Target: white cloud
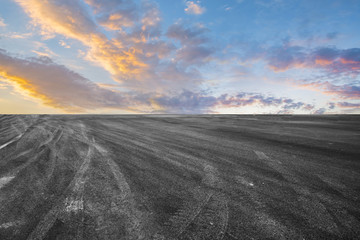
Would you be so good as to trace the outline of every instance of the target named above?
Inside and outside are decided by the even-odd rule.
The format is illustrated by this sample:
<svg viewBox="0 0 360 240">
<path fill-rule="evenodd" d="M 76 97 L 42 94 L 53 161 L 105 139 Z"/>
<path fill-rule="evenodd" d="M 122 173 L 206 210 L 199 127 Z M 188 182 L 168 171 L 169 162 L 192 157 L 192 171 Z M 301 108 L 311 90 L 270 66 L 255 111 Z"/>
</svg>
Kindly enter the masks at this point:
<svg viewBox="0 0 360 240">
<path fill-rule="evenodd" d="M 4 27 L 8 25 L 6 23 L 5 25 L 4 18 L 3 20 L 0 16 L 0 27 Z"/>
<path fill-rule="evenodd" d="M 200 6 L 200 1 L 197 1 L 196 3 L 193 1 L 188 1 L 186 2 L 187 8 L 185 8 L 185 11 L 187 14 L 200 15 L 204 13 L 206 9 L 205 8 Z"/>
<path fill-rule="evenodd" d="M 62 47 L 66 48 L 70 48 L 70 47 L 65 41 L 61 40 L 60 39 L 59 43 Z"/>
<path fill-rule="evenodd" d="M 26 39 L 32 36 L 34 34 L 30 33 L 21 33 L 13 32 L 9 32 L 5 34 L 0 34 L 0 37 L 15 39 Z"/>
</svg>

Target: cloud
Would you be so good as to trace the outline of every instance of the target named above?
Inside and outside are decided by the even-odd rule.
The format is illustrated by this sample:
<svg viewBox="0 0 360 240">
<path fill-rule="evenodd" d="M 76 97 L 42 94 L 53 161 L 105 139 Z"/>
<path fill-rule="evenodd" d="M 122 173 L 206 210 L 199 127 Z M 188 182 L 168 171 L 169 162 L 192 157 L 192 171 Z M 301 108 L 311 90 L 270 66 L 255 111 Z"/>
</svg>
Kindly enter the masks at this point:
<svg viewBox="0 0 360 240">
<path fill-rule="evenodd" d="M 304 67 L 304 66 L 306 59 L 306 55 L 303 51 L 303 47 L 293 46 L 284 46 L 280 47 L 274 47 L 269 49 L 266 54 L 265 58 L 268 63 L 269 67 L 275 71 L 283 71 L 288 69 L 291 68 L 298 67 L 296 68 Z"/>
<path fill-rule="evenodd" d="M 11 32 L 7 32 L 9 33 L 0 34 L 0 38 L 2 37 L 6 38 L 15 39 L 24 39 L 28 38 L 32 36 L 32 33 L 23 33 Z"/>
<path fill-rule="evenodd" d="M 120 85 L 106 85 L 96 84 L 64 66 L 56 63 L 47 57 L 40 57 L 24 59 L 18 57 L 12 56 L 4 50 L 0 50 L 0 76 L 6 80 L 8 84 L 15 86 L 20 92 L 37 100 L 48 106 L 68 112 L 79 112 L 104 108 L 108 108 L 138 112 L 146 112 L 151 113 L 155 112 L 172 113 L 207 113 L 211 112 L 216 108 L 224 109 L 229 108 L 239 108 L 247 106 L 270 106 L 286 110 L 310 110 L 309 105 L 302 102 L 297 102 L 292 99 L 286 98 L 278 98 L 257 93 L 251 93 L 243 92 L 233 95 L 224 94 L 219 96 L 214 96 L 205 92 L 200 92 L 184 90 L 179 93 L 175 92 L 160 93 L 154 92 L 143 93 L 141 92 L 121 92 L 113 89 Z"/>
<path fill-rule="evenodd" d="M 270 68 L 276 71 L 285 71 L 292 68 L 314 68 L 323 69 L 331 73 L 354 73 L 359 74 L 360 66 L 360 48 L 343 49 L 343 50 L 332 47 L 323 47 L 311 50 L 307 50 L 304 48 L 297 46 L 283 46 L 267 49 L 268 53 L 265 54 L 265 58 Z"/>
<path fill-rule="evenodd" d="M 343 99 L 360 99 L 360 86 L 347 84 L 341 85 L 336 85 L 331 83 L 327 81 L 323 82 L 314 82 L 300 81 L 296 81 L 292 83 L 296 86 L 307 89 L 315 91 L 319 91 L 327 95 L 335 95 L 340 98 Z"/>
<path fill-rule="evenodd" d="M 55 33 L 59 33 L 85 42 L 90 40 L 98 35 L 97 27 L 91 17 L 83 8 L 82 2 L 78 0 L 66 0 L 58 1 L 60 0 L 51 1 L 29 0 L 15 0 L 25 11 L 32 19 L 34 24 L 40 26 L 44 32 Z M 97 36 L 101 38 L 105 36 Z"/>
<path fill-rule="evenodd" d="M 360 103 L 356 103 L 344 102 L 340 102 L 336 103 L 336 106 L 342 108 L 360 108 Z"/>
<path fill-rule="evenodd" d="M 14 85 L 18 87 L 21 91 L 34 98 L 39 100 L 44 104 L 70 112 L 82 111 L 86 109 L 94 109 L 106 107 L 122 108 L 126 109 L 128 104 L 127 100 L 119 94 L 109 90 L 102 88 L 80 75 L 70 70 L 64 66 L 56 64 L 49 57 L 42 57 L 23 59 L 11 56 L 5 50 L 0 50 L 0 75 Z"/>
<path fill-rule="evenodd" d="M 59 43 L 59 45 L 65 48 L 70 48 L 70 47 L 64 40 L 60 40 Z"/>
<path fill-rule="evenodd" d="M 325 48 L 320 48 L 315 51 L 311 54 L 312 58 L 310 58 L 309 66 L 312 59 L 316 67 L 323 68 L 328 71 L 334 73 L 352 73 L 358 75 L 360 70 L 360 48 L 343 49 L 343 50 L 331 47 L 323 47 Z"/>
<path fill-rule="evenodd" d="M 326 113 L 326 108 L 320 108 L 316 110 L 312 113 L 314 114 L 319 115 L 321 115 Z"/>
<path fill-rule="evenodd" d="M 133 1 L 129 0 L 122 0 L 118 1 L 112 0 L 107 0 L 103 1 L 99 0 L 84 0 L 88 5 L 92 6 L 94 13 L 98 23 L 103 26 L 111 30 L 122 30 L 128 27 L 132 27 L 139 18 L 138 11 L 139 10 L 137 6 Z"/>
<path fill-rule="evenodd" d="M 352 49 L 347 49 L 342 51 L 340 55 L 340 61 L 345 64 L 355 64 L 354 68 L 355 66 L 358 70 L 360 67 L 360 48 L 350 48 Z"/>
<path fill-rule="evenodd" d="M 340 53 L 339 50 L 338 50 L 334 48 L 328 48 L 324 47 L 326 48 L 320 48 L 316 50 L 312 53 L 315 64 L 322 66 L 326 66 L 333 63 L 333 61 L 337 59 Z"/>
<path fill-rule="evenodd" d="M 264 61 L 267 65 L 267 66 L 275 72 L 283 72 L 292 69 L 316 69 L 325 71 L 328 74 L 337 75 L 344 74 L 356 76 L 360 74 L 360 48 L 339 49 L 333 46 L 313 48 L 307 48 L 293 44 L 288 40 L 277 46 L 267 47 L 256 42 L 241 42 L 239 46 L 242 50 L 237 55 L 239 59 L 244 62 L 253 61 L 251 62 Z"/>
<path fill-rule="evenodd" d="M 200 6 L 200 1 L 195 2 L 193 1 L 186 1 L 186 4 L 187 8 L 185 8 L 185 13 L 195 15 L 199 15 L 203 14 L 206 10 L 205 8 Z"/>
<path fill-rule="evenodd" d="M 192 28 L 188 27 L 185 27 L 183 23 L 179 22 L 181 23 L 176 23 L 170 26 L 167 32 L 167 36 L 174 39 L 179 40 L 182 44 L 183 45 L 198 45 L 206 43 L 210 40 L 204 36 L 204 32 L 205 33 L 209 31 L 207 28 L 200 26 L 196 26 Z"/>
<path fill-rule="evenodd" d="M 0 27 L 6 27 L 7 25 L 4 21 L 4 19 L 0 17 Z"/>
<path fill-rule="evenodd" d="M 335 108 L 336 104 L 333 102 L 329 102 L 328 105 L 329 105 L 329 109 L 331 109 L 331 110 Z"/>
<path fill-rule="evenodd" d="M 174 39 L 178 41 L 182 44 L 181 48 L 177 50 L 175 60 L 180 63 L 186 66 L 193 65 L 201 65 L 206 63 L 210 58 L 213 53 L 215 53 L 215 49 L 209 46 L 209 39 L 205 35 L 209 30 L 202 26 L 197 26 L 185 27 L 183 23 L 176 23 L 171 25 L 166 33 L 167 37 Z"/>
<path fill-rule="evenodd" d="M 266 106 L 268 107 L 273 106 L 287 111 L 294 110 L 310 110 L 314 107 L 309 108 L 311 105 L 300 102 L 296 102 L 292 99 L 286 98 L 278 98 L 265 96 L 261 94 L 255 93 L 240 92 L 234 95 L 223 94 L 223 95 L 217 97 L 209 95 L 203 92 L 194 92 L 186 90 L 180 94 L 169 96 L 167 95 L 153 98 L 152 100 L 159 106 L 161 106 L 161 110 L 165 112 L 172 113 L 207 113 L 212 112 L 214 108 L 239 108 L 247 106 Z"/>
<path fill-rule="evenodd" d="M 156 4 L 149 1 L 144 1 L 139 6 L 133 0 L 108 0 L 104 1 L 96 0 L 60 0 L 47 1 L 35 0 L 16 0 L 29 16 L 33 19 L 33 23 L 41 27 L 44 34 L 60 34 L 66 37 L 78 40 L 88 47 L 85 58 L 101 66 L 111 74 L 114 80 L 120 83 L 122 87 L 130 90 L 147 92 L 151 89 L 159 92 L 172 90 L 191 89 L 197 88 L 202 81 L 201 73 L 194 65 L 199 66 L 207 62 L 213 50 L 203 45 L 187 42 L 182 42 L 182 46 L 178 48 L 170 41 L 165 40 L 161 28 L 161 22 L 160 13 Z M 117 32 L 110 37 L 104 34 L 102 26 Z M 187 28 L 190 33 L 200 31 Z M 87 7 L 93 10 L 93 15 L 88 11 Z M 194 56 L 193 52 L 199 54 Z"/>
</svg>

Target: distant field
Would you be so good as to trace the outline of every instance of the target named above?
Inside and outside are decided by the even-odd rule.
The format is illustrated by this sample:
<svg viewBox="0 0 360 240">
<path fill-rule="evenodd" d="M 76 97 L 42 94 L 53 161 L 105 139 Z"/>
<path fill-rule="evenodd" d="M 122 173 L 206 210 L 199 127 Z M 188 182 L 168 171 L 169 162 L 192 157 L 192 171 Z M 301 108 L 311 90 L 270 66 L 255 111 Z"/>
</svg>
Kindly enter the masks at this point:
<svg viewBox="0 0 360 240">
<path fill-rule="evenodd" d="M 201 239 L 359 239 L 360 233 L 360 116 L 348 115 L 317 116 L 241 115 L 29 115 L 0 115 L 0 239 Z"/>
</svg>

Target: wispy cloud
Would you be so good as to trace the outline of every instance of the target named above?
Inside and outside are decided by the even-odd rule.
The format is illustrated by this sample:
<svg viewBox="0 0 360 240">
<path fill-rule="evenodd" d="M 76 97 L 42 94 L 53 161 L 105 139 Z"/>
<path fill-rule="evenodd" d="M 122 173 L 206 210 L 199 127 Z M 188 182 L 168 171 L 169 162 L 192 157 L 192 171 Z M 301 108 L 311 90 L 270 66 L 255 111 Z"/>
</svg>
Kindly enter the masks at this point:
<svg viewBox="0 0 360 240">
<path fill-rule="evenodd" d="M 30 33 L 21 33 L 13 32 L 10 32 L 6 33 L 0 34 L 0 38 L 1 37 L 13 39 L 25 39 L 30 37 L 34 34 Z"/>
</svg>

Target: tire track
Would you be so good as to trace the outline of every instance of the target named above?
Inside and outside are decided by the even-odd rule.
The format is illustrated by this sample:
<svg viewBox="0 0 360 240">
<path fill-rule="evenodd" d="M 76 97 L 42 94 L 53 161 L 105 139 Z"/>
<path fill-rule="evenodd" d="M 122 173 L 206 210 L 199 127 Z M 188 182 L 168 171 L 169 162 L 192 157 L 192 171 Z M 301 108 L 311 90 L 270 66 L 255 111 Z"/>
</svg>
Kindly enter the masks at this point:
<svg viewBox="0 0 360 240">
<path fill-rule="evenodd" d="M 12 180 L 16 177 L 14 176 L 6 176 L 1 178 L 0 179 L 0 189 L 10 182 Z"/>
<path fill-rule="evenodd" d="M 48 147 L 50 150 L 50 157 L 49 161 L 53 161 L 53 162 L 50 166 L 50 173 L 48 174 L 49 178 L 50 178 L 55 166 L 54 165 L 54 160 L 56 156 L 56 153 L 61 149 L 56 147 L 57 142 L 61 139 L 63 132 L 60 128 L 58 128 L 50 134 L 52 135 L 37 147 L 35 148 L 30 148 L 14 156 L 10 156 L 6 158 L 6 162 L 13 161 L 11 160 L 16 159 L 24 155 L 28 154 L 32 152 L 36 152 L 36 154 L 32 154 L 32 157 L 31 157 L 24 163 L 20 165 L 15 167 L 11 170 L 10 169 L 9 174 L 16 176 L 19 172 L 26 168 L 38 160 L 38 156 L 41 155 Z M 49 130 L 44 129 L 46 128 L 41 127 L 43 133 L 49 132 Z"/>
<path fill-rule="evenodd" d="M 4 148 L 14 142 L 18 141 L 23 135 L 24 134 L 21 134 L 15 137 L 11 140 L 6 143 L 4 143 L 4 144 L 0 146 L 0 150 Z"/>
<path fill-rule="evenodd" d="M 14 137 L 7 142 L 3 144 L 0 146 L 0 150 L 4 148 L 12 143 L 17 141 L 21 139 L 21 138 L 24 134 L 26 131 L 32 124 L 30 122 L 30 126 L 29 127 L 27 123 L 20 117 L 18 117 L 10 123 L 11 127 L 17 134 L 18 135 Z M 15 126 L 13 122 L 17 120 L 18 121 L 20 126 L 25 129 L 23 131 L 19 130 L 19 128 Z M 10 133 L 12 132 L 11 130 Z"/>
<path fill-rule="evenodd" d="M 278 160 L 274 160 L 269 157 L 264 153 L 259 151 L 254 151 L 260 160 L 262 160 L 269 166 L 276 171 L 281 174 L 288 183 L 297 194 L 298 196 L 298 201 L 302 209 L 305 213 L 300 213 L 304 218 L 308 220 L 311 225 L 328 232 L 338 235 L 339 231 L 338 227 L 330 213 L 328 211 L 326 207 L 319 198 L 315 195 L 310 193 L 313 192 L 309 188 L 304 186 L 299 178 L 296 177 L 296 175 L 287 170 L 287 168 Z"/>
<path fill-rule="evenodd" d="M 119 167 L 114 161 L 109 154 L 107 150 L 98 144 L 93 145 L 101 155 L 103 159 L 103 161 L 107 166 L 107 170 L 115 181 L 117 188 L 114 192 L 113 196 L 111 196 L 110 211 L 113 214 L 117 215 L 121 219 L 125 219 L 126 233 L 126 239 L 134 240 L 137 239 L 148 239 L 148 235 L 145 229 L 146 219 L 145 214 L 140 211 L 136 206 L 136 202 L 132 195 L 131 189 Z M 96 229 L 101 229 L 108 228 L 105 223 L 111 219 L 103 219 L 102 221 L 103 223 L 98 225 Z M 110 232 L 109 228 L 107 231 Z M 111 186 L 108 187 L 111 189 Z"/>
<path fill-rule="evenodd" d="M 222 183 L 218 175 L 218 170 L 211 165 L 205 163 L 204 172 L 203 184 L 211 188 L 210 190 L 198 187 L 193 190 L 193 201 L 187 202 L 182 209 L 181 209 L 172 217 L 170 219 L 166 225 L 168 226 L 167 232 L 170 238 L 175 239 L 209 239 L 209 238 L 222 240 L 225 235 L 228 226 L 229 210 L 226 195 L 213 189 L 218 188 L 222 185 Z"/>
<path fill-rule="evenodd" d="M 84 188 L 86 181 L 86 173 L 90 165 L 90 164 L 94 149 L 94 145 L 89 145 L 87 153 L 82 163 L 75 174 L 74 178 L 68 186 L 63 195 L 55 202 L 54 206 L 43 218 L 38 224 L 34 231 L 29 235 L 28 240 L 43 240 L 58 219 L 65 221 L 65 222 L 71 218 L 73 213 L 82 213 L 84 204 L 83 203 L 83 194 Z M 82 239 L 81 234 L 82 229 L 78 228 L 77 233 L 78 239 Z M 61 138 L 62 134 L 61 133 L 57 135 L 55 143 Z"/>
</svg>

